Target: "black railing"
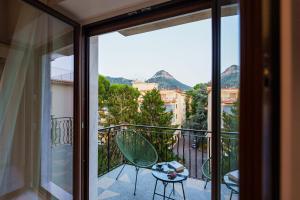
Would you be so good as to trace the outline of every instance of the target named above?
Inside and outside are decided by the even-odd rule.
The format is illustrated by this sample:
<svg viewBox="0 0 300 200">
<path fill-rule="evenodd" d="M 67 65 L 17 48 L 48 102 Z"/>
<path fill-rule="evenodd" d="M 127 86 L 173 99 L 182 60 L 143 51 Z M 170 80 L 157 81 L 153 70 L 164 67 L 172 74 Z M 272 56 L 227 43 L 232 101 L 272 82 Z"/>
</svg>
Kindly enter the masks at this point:
<svg viewBox="0 0 300 200">
<path fill-rule="evenodd" d="M 177 161 L 182 163 L 190 172 L 190 177 L 199 179 L 203 179 L 203 175 L 201 169 L 202 164 L 209 158 L 211 157 L 211 132 L 204 130 L 187 129 L 151 126 L 126 124 L 128 125 L 118 125 L 99 129 L 98 134 L 98 175 L 100 176 L 123 164 L 124 164 L 124 158 L 117 147 L 114 139 L 116 135 L 127 129 L 132 129 L 141 134 L 145 137 L 153 144 L 157 151 L 159 159 L 158 162 L 177 160 Z M 221 153 L 222 157 L 221 170 L 224 173 L 237 168 L 238 148 L 238 134 L 234 132 L 222 132 L 221 142 L 222 144 Z"/>
<path fill-rule="evenodd" d="M 67 144 L 73 145 L 73 118 L 71 117 L 61 117 L 59 118 L 51 118 L 51 140 L 52 146 Z"/>
</svg>

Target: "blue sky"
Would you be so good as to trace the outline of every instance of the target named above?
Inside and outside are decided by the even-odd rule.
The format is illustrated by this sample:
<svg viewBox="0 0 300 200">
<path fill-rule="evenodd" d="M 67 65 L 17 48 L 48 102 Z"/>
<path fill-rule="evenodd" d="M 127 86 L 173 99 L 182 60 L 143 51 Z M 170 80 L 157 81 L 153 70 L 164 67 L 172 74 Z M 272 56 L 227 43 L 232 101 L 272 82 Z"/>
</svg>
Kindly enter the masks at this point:
<svg viewBox="0 0 300 200">
<path fill-rule="evenodd" d="M 162 69 L 167 71 L 180 81 L 191 86 L 201 82 L 206 82 L 211 80 L 212 50 L 211 19 L 191 23 L 154 31 L 125 37 L 117 32 L 106 34 L 99 36 L 99 73 L 102 74 L 115 77 L 122 77 L 132 79 L 144 80 L 151 77 L 156 72 Z M 239 64 L 239 35 L 238 26 L 239 20 L 237 16 L 222 17 L 221 52 L 221 63 L 222 71 L 226 68 L 233 64 Z"/>
<path fill-rule="evenodd" d="M 106 34 L 99 36 L 99 65 L 98 69 L 100 74 L 116 77 L 122 77 L 136 80 L 145 80 L 149 78 L 157 72 L 162 69 L 167 71 L 180 81 L 191 86 L 201 82 L 207 82 L 211 80 L 212 50 L 212 41 L 211 20 L 209 19 L 186 24 L 131 36 L 126 37 L 116 32 Z M 239 64 L 239 20 L 238 16 L 222 17 L 221 30 L 221 65 L 222 71 L 231 65 L 235 64 Z M 52 69 L 52 75 L 57 75 L 69 73 L 73 67 L 73 56 L 68 56 L 57 59 L 51 63 Z"/>
</svg>

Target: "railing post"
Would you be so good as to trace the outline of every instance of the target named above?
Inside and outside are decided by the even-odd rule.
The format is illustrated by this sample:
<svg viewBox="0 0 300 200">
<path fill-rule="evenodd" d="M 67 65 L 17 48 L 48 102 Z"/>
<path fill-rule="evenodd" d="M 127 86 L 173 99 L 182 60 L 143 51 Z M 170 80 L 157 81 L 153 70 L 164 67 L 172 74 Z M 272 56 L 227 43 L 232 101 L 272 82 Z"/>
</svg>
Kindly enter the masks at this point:
<svg viewBox="0 0 300 200">
<path fill-rule="evenodd" d="M 108 131 L 108 135 L 107 150 L 107 162 L 108 160 L 107 165 L 107 169 L 109 173 L 110 169 L 110 136 L 111 128 L 109 128 Z"/>
<path fill-rule="evenodd" d="M 73 138 L 74 130 L 73 132 L 74 129 L 73 124 L 73 120 L 74 119 L 70 118 L 70 125 L 71 135 L 70 140 L 70 144 L 73 145 Z"/>
<path fill-rule="evenodd" d="M 188 135 L 188 150 L 189 164 L 189 170 L 191 174 L 191 163 L 192 165 L 191 160 L 191 146 L 190 142 L 191 140 L 190 133 L 191 132 L 187 131 Z"/>
<path fill-rule="evenodd" d="M 195 176 L 197 179 L 198 171 L 198 164 L 197 166 L 198 162 L 198 157 L 197 153 L 198 149 L 198 138 L 197 133 L 192 134 L 194 135 L 195 141 Z"/>
<path fill-rule="evenodd" d="M 53 146 L 54 145 L 55 135 L 54 121 L 54 117 L 55 116 L 51 115 L 51 146 Z"/>
</svg>

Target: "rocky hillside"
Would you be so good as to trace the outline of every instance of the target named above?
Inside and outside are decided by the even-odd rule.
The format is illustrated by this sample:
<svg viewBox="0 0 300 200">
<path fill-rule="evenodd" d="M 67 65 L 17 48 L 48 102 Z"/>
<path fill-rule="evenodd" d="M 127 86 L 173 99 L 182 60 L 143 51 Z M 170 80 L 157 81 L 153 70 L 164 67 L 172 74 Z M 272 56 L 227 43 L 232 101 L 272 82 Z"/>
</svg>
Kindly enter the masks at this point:
<svg viewBox="0 0 300 200">
<path fill-rule="evenodd" d="M 174 78 L 174 77 L 167 72 L 163 70 L 160 70 L 153 76 L 149 79 L 144 82 L 153 83 L 158 83 L 159 85 L 159 89 L 179 89 L 185 91 L 191 89 L 191 87 L 182 83 Z M 105 77 L 109 80 L 111 84 L 121 84 L 132 85 L 133 80 L 128 79 L 121 77 L 113 77 L 107 76 Z"/>
<path fill-rule="evenodd" d="M 185 91 L 191 89 L 191 87 L 182 83 L 174 78 L 172 75 L 167 72 L 163 70 L 160 70 L 153 76 L 149 79 L 145 81 L 149 83 L 158 83 L 159 87 L 159 89 L 179 89 Z"/>
<path fill-rule="evenodd" d="M 114 77 L 106 76 L 106 77 L 110 82 L 112 84 L 121 84 L 132 85 L 132 80 L 121 77 Z"/>
<path fill-rule="evenodd" d="M 236 65 L 232 65 L 226 69 L 225 70 L 225 71 L 221 73 L 221 87 L 224 88 L 238 88 L 240 83 L 240 67 Z"/>
<path fill-rule="evenodd" d="M 161 70 L 157 72 L 153 75 L 153 76 L 145 81 L 145 82 L 152 83 L 158 83 L 159 85 L 159 89 L 179 89 L 185 91 L 189 90 L 192 88 L 191 87 L 181 82 L 174 78 L 171 74 L 166 71 L 162 70 Z M 224 88 L 238 88 L 240 83 L 240 67 L 236 65 L 232 65 L 223 71 L 221 75 L 221 87 Z M 132 85 L 133 80 L 128 79 L 121 77 L 112 77 L 106 76 L 106 77 L 110 82 L 112 84 L 121 84 Z"/>
</svg>

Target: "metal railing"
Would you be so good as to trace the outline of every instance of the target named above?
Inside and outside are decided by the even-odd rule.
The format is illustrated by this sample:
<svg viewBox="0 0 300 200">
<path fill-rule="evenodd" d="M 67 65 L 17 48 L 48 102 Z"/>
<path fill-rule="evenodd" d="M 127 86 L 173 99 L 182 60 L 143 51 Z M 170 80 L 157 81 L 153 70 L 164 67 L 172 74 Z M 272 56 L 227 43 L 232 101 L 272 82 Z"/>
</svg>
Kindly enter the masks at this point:
<svg viewBox="0 0 300 200">
<path fill-rule="evenodd" d="M 175 128 L 152 126 L 127 124 L 125 125 L 119 125 L 102 128 L 98 130 L 98 175 L 100 176 L 109 172 L 115 168 L 125 163 L 125 161 L 115 142 L 115 136 L 125 130 L 132 129 L 146 137 L 153 145 L 157 151 L 158 155 L 158 162 L 160 162 L 176 160 L 184 165 L 190 172 L 190 177 L 200 179 L 204 179 L 201 169 L 201 167 L 206 160 L 211 157 L 211 132 L 206 130 L 200 130 L 179 128 Z M 221 169 L 224 173 L 237 168 L 238 136 L 237 132 L 223 132 L 221 138 L 221 152 L 222 158 Z"/>
<path fill-rule="evenodd" d="M 51 77 L 51 80 L 64 81 L 73 81 L 74 79 L 74 74 L 73 72 L 69 72 L 71 73 L 62 74 L 54 76 Z"/>
<path fill-rule="evenodd" d="M 73 143 L 73 118 L 71 117 L 60 117 L 58 118 L 51 118 L 51 142 L 52 146 L 62 145 L 64 144 L 68 144 L 72 145 Z"/>
</svg>

